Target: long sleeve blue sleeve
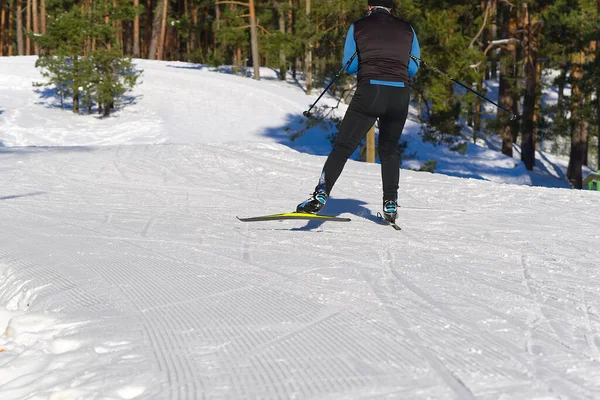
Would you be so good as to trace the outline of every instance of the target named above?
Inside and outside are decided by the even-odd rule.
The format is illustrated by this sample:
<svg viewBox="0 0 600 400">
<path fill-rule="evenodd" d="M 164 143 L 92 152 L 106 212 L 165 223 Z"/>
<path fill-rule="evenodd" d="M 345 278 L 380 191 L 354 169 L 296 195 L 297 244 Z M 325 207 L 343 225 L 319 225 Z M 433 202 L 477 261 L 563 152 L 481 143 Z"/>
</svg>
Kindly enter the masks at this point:
<svg viewBox="0 0 600 400">
<path fill-rule="evenodd" d="M 416 33 L 415 32 L 413 28 L 411 27 L 412 30 L 414 35 L 410 54 L 418 58 L 420 58 L 420 48 Z M 409 77 L 413 77 L 417 72 L 419 68 L 419 63 L 413 59 L 411 58 L 410 57 L 409 62 L 408 69 Z"/>
<path fill-rule="evenodd" d="M 352 24 L 349 29 L 346 38 L 344 49 L 344 54 L 342 64 L 344 67 L 346 64 L 354 54 L 357 51 L 356 44 L 354 37 L 354 25 Z M 347 72 L 351 74 L 357 73 L 359 64 L 358 59 L 358 55 L 347 68 Z"/>
</svg>

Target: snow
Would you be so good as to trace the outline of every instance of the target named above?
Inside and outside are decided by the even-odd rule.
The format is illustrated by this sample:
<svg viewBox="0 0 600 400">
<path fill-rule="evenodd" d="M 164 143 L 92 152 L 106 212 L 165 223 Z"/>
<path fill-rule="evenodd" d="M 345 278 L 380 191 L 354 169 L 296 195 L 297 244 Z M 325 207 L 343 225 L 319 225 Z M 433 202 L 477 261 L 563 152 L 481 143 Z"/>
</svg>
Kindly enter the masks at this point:
<svg viewBox="0 0 600 400">
<path fill-rule="evenodd" d="M 409 121 L 405 134 L 419 160 L 440 159 L 436 174 L 401 169 L 399 232 L 376 223 L 381 206 L 380 166 L 349 161 L 324 211 L 353 219 L 348 223 L 286 221 L 242 224 L 235 217 L 289 211 L 312 191 L 327 153 L 326 132 L 315 127 L 297 142 L 290 142 L 283 126 L 298 126 L 302 113 L 319 95 L 307 96 L 296 82 L 278 82 L 274 74 L 259 82 L 187 64 L 138 61 L 144 82 L 129 95 L 128 104 L 111 117 L 79 116 L 60 110 L 50 92 L 36 93 L 30 82 L 40 79 L 31 57 L 0 58 L 0 211 L 0 399 L 384 398 L 531 399 L 600 398 L 600 325 L 599 248 L 600 198 L 596 192 L 530 186 L 540 182 L 555 187 L 564 173 L 560 158 L 543 155 L 547 175 L 527 173 L 518 161 L 498 155 L 493 147 L 468 146 L 467 157 L 418 141 L 418 122 Z"/>
</svg>

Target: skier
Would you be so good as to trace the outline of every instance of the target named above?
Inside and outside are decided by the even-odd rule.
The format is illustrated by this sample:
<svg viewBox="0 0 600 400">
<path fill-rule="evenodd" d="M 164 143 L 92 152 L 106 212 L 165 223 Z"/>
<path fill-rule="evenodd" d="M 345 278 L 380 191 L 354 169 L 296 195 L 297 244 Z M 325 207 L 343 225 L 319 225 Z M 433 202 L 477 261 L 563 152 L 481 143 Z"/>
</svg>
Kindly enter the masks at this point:
<svg viewBox="0 0 600 400">
<path fill-rule="evenodd" d="M 418 72 L 419 64 L 408 55 L 410 54 L 420 59 L 420 49 L 416 34 L 409 23 L 392 15 L 393 0 L 368 0 L 368 11 L 367 16 L 353 23 L 348 30 L 344 50 L 344 66 L 358 50 L 358 55 L 348 67 L 346 72 L 358 74 L 357 88 L 342 122 L 332 150 L 325 163 L 318 184 L 310 198 L 297 206 L 297 212 L 317 214 L 325 205 L 332 189 L 347 161 L 379 117 L 379 139 L 378 146 L 383 186 L 383 215 L 386 220 L 393 223 L 397 215 L 397 196 L 399 180 L 399 163 L 398 146 L 408 112 L 410 89 L 408 85 L 410 78 Z"/>
</svg>

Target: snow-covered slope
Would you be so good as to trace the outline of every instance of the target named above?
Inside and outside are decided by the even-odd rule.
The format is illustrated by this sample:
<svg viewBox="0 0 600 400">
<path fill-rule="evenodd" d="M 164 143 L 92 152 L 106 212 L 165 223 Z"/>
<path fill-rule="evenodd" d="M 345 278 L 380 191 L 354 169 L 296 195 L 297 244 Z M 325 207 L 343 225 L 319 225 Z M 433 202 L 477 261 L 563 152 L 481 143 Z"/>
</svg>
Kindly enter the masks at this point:
<svg viewBox="0 0 600 400">
<path fill-rule="evenodd" d="M 211 72 L 210 68 L 183 63 L 165 63 L 142 60 L 137 61 L 139 69 L 143 70 L 142 84 L 126 96 L 123 107 L 111 118 L 105 119 L 95 116 L 81 117 L 68 112 L 59 112 L 60 102 L 51 89 L 32 88 L 32 82 L 42 81 L 39 71 L 34 67 L 35 57 L 4 58 L 0 66 L 0 113 L 0 142 L 5 146 L 73 146 L 176 143 L 181 144 L 263 141 L 280 143 L 307 154 L 326 155 L 332 147 L 327 137 L 333 131 L 329 128 L 318 125 L 293 142 L 289 140 L 291 133 L 304 126 L 302 114 L 317 98 L 319 92 L 307 97 L 301 83 L 288 76 L 287 82 L 279 82 L 274 71 L 264 68 L 262 72 L 263 80 L 259 82 L 228 74 Z M 547 154 L 538 153 L 538 168 L 530 174 L 519 160 L 506 157 L 497 151 L 499 146 L 490 137 L 485 147 L 469 144 L 465 155 L 451 151 L 446 147 L 423 143 L 419 134 L 421 127 L 414 116 L 417 110 L 413 109 L 402 138 L 407 142 L 405 168 L 418 170 L 425 161 L 438 160 L 436 172 L 453 176 L 488 180 L 496 182 L 553 187 L 569 187 L 565 177 L 566 163 L 559 158 L 553 158 L 551 163 Z M 331 115 L 341 117 L 347 107 L 326 95 L 318 104 L 338 107 Z"/>
<path fill-rule="evenodd" d="M 234 217 L 292 210 L 312 190 L 325 158 L 317 151 L 299 151 L 285 140 L 279 128 L 305 108 L 312 98 L 275 81 L 258 82 L 167 63 L 140 63 L 146 74 L 134 103 L 107 120 L 67 115 L 57 109 L 31 103 L 37 98 L 25 84 L 32 59 L 0 59 L 0 139 L 6 146 L 0 150 L 0 333 L 0 399 L 390 398 L 523 399 L 598 398 L 600 383 L 599 197 L 596 193 L 505 184 L 402 170 L 400 200 L 401 233 L 376 223 L 381 204 L 379 166 L 349 161 L 325 212 L 352 218 L 351 223 L 279 222 L 243 224 Z M 247 111 L 237 113 L 231 103 L 249 101 Z M 57 144 L 78 146 L 14 147 Z"/>
</svg>

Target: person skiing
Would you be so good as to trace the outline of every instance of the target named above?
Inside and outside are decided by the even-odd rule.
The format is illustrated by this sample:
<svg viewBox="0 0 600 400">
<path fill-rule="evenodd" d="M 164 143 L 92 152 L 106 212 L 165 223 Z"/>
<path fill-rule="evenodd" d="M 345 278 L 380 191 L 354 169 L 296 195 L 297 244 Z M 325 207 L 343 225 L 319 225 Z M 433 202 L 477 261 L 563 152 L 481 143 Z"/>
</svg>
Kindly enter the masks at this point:
<svg viewBox="0 0 600 400">
<path fill-rule="evenodd" d="M 325 163 L 317 186 L 310 198 L 297 206 L 296 212 L 317 214 L 325 206 L 334 185 L 349 158 L 378 118 L 379 120 L 379 137 L 378 148 L 381 165 L 383 189 L 383 215 L 386 220 L 393 223 L 397 216 L 397 194 L 399 186 L 399 163 L 398 146 L 408 112 L 410 94 L 409 81 L 418 71 L 419 65 L 410 55 L 420 58 L 420 49 L 416 33 L 409 23 L 392 15 L 393 0 L 368 0 L 368 11 L 367 16 L 353 23 L 347 32 L 342 65 L 346 64 L 357 51 L 358 55 L 347 68 L 347 73 L 357 73 L 357 88 L 342 122 L 332 150 Z"/>
</svg>

